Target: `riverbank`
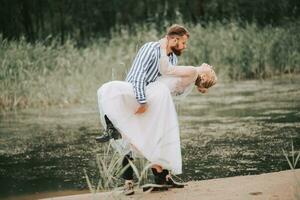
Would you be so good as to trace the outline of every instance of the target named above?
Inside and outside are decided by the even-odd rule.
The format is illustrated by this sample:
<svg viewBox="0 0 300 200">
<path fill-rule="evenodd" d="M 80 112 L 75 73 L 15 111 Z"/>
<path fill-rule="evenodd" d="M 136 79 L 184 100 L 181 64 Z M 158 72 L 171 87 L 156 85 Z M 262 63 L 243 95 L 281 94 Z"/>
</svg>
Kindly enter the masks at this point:
<svg viewBox="0 0 300 200">
<path fill-rule="evenodd" d="M 184 174 L 180 178 L 187 182 L 237 176 L 251 175 L 288 170 L 289 166 L 282 152 L 283 149 L 291 155 L 292 141 L 295 151 L 300 151 L 300 101 L 299 78 L 294 81 L 287 79 L 260 81 L 256 80 L 219 84 L 206 95 L 193 93 L 181 103 L 177 107 L 181 138 L 182 160 Z M 99 123 L 97 104 L 92 105 L 76 106 L 68 108 L 52 107 L 45 109 L 29 109 L 16 112 L 9 112 L 0 114 L 0 157 L 1 163 L 0 186 L 0 199 L 11 200 L 23 199 L 33 200 L 32 199 L 79 194 L 77 191 L 87 193 L 87 185 L 83 169 L 85 169 L 95 185 L 100 178 L 96 164 L 95 155 L 104 151 L 103 146 L 96 143 L 93 138 L 101 134 L 102 128 Z M 71 190 L 68 194 L 64 193 L 57 194 L 57 192 Z"/>
<path fill-rule="evenodd" d="M 199 198 L 207 200 L 224 200 L 228 199 L 233 200 L 249 200 L 247 199 L 263 200 L 267 199 L 274 200 L 295 200 L 300 197 L 300 169 L 292 170 L 263 174 L 259 175 L 243 176 L 197 181 L 188 182 L 188 186 L 183 189 L 172 189 L 166 192 L 152 193 L 143 193 L 139 188 L 134 196 L 128 197 L 123 196 L 119 191 L 113 192 L 97 193 L 94 197 L 97 199 L 134 199 L 157 200 L 155 199 L 165 200 L 169 199 L 176 200 L 198 200 Z M 93 195 L 89 193 L 90 194 L 85 194 L 66 196 L 43 199 L 46 200 L 84 200 L 93 199 Z"/>
</svg>

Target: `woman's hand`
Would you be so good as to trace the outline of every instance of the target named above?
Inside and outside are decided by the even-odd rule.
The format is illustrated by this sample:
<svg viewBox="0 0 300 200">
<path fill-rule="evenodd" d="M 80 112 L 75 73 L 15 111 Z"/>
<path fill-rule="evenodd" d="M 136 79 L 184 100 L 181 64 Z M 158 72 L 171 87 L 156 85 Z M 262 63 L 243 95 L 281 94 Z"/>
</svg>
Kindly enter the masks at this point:
<svg viewBox="0 0 300 200">
<path fill-rule="evenodd" d="M 145 112 L 146 112 L 146 111 L 148 108 L 148 104 L 146 103 L 144 104 L 140 104 L 136 111 L 135 110 L 135 114 L 141 114 Z"/>
<path fill-rule="evenodd" d="M 167 37 L 165 37 L 161 39 L 160 42 L 160 47 L 165 50 L 166 50 L 168 45 L 168 41 Z"/>
<path fill-rule="evenodd" d="M 214 68 L 210 65 L 206 63 L 202 63 L 201 65 L 202 67 L 211 68 L 211 69 Z"/>
</svg>

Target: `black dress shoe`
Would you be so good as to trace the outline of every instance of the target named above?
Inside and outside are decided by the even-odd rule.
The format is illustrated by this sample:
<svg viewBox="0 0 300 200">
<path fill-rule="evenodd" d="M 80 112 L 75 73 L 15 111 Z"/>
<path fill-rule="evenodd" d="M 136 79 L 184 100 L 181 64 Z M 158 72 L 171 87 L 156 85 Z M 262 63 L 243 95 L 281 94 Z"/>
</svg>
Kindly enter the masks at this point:
<svg viewBox="0 0 300 200">
<path fill-rule="evenodd" d="M 112 123 L 105 114 L 105 119 L 107 127 L 107 128 L 104 133 L 104 134 L 95 138 L 96 141 L 100 143 L 108 142 L 111 139 L 120 139 L 121 137 L 121 135 L 118 130 L 114 127 Z"/>
<path fill-rule="evenodd" d="M 150 192 L 163 191 L 167 191 L 170 186 L 157 184 L 147 184 L 143 186 L 142 187 L 143 192 Z"/>
<path fill-rule="evenodd" d="M 176 182 L 171 176 L 171 175 L 168 170 L 165 170 L 165 169 L 160 173 L 157 172 L 156 169 L 152 168 L 152 173 L 153 171 L 155 183 L 161 185 L 165 185 L 169 187 L 170 188 L 184 188 L 185 184 L 186 185 L 188 184 Z"/>
<path fill-rule="evenodd" d="M 98 136 L 95 138 L 96 142 L 102 143 L 107 142 L 111 139 L 111 137 L 106 131 L 103 135 L 99 136 Z"/>
<path fill-rule="evenodd" d="M 114 139 L 116 140 L 121 138 L 121 135 L 118 130 L 113 127 L 107 127 L 107 129 L 104 133 L 104 134 L 95 138 L 96 141 L 100 143 L 108 142 L 110 139 Z"/>
<path fill-rule="evenodd" d="M 177 182 L 170 176 L 168 177 L 167 178 L 166 185 L 167 185 L 173 188 L 185 188 L 183 187 L 188 184 L 184 183 L 181 183 Z"/>
</svg>

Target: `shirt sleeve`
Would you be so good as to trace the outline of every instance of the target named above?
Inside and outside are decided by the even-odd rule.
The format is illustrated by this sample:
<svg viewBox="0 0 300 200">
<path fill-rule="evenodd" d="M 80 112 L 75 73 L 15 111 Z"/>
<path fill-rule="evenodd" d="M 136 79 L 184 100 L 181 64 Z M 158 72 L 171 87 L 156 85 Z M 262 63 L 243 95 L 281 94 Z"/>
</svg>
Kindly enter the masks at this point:
<svg viewBox="0 0 300 200">
<path fill-rule="evenodd" d="M 148 43 L 144 45 L 143 45 L 139 51 L 138 52 L 133 62 L 133 66 L 132 66 L 135 70 L 133 76 L 133 82 L 132 82 L 137 101 L 141 104 L 147 103 L 146 102 L 146 97 L 145 90 L 146 82 L 145 80 L 147 71 L 152 62 L 153 62 L 155 54 L 154 48 Z"/>
<path fill-rule="evenodd" d="M 177 66 L 172 64 L 169 60 L 169 58 L 164 50 L 161 50 L 161 54 L 159 62 L 160 62 L 159 69 L 160 73 L 163 75 L 170 75 L 180 77 L 192 76 L 192 77 L 196 76 L 197 71 L 195 67 L 191 66 Z M 177 61 L 175 62 L 172 63 L 177 63 Z"/>
<path fill-rule="evenodd" d="M 172 64 L 176 66 L 178 64 L 178 60 L 177 56 L 173 54 Z"/>
</svg>

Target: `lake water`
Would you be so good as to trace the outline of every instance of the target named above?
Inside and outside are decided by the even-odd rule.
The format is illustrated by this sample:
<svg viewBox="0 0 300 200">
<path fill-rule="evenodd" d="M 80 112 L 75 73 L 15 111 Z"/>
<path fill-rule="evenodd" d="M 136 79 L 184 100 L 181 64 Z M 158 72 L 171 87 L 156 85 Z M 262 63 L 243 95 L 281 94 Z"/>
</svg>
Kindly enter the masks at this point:
<svg viewBox="0 0 300 200">
<path fill-rule="evenodd" d="M 185 181 L 194 180 L 200 180 L 233 176 L 257 174 L 290 169 L 281 149 L 291 152 L 292 143 L 296 151 L 300 149 L 300 76 L 295 76 L 291 79 L 286 77 L 268 81 L 245 81 L 230 83 L 220 83 L 207 94 L 203 95 L 195 92 L 176 105 L 180 123 L 183 164 L 183 173 L 180 177 Z M 0 199 L 7 199 L 27 198 L 31 199 L 62 194 L 76 193 L 86 191 L 87 186 L 83 171 L 85 167 L 91 177 L 96 176 L 95 156 L 101 146 L 94 141 L 94 137 L 101 133 L 96 102 L 90 105 L 65 108 L 33 109 L 14 112 L 8 112 L 0 114 Z"/>
</svg>

